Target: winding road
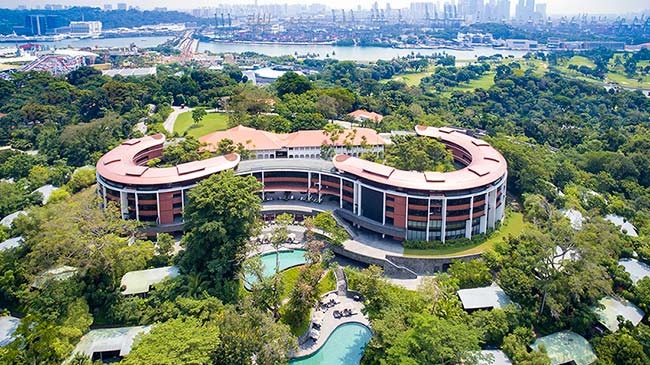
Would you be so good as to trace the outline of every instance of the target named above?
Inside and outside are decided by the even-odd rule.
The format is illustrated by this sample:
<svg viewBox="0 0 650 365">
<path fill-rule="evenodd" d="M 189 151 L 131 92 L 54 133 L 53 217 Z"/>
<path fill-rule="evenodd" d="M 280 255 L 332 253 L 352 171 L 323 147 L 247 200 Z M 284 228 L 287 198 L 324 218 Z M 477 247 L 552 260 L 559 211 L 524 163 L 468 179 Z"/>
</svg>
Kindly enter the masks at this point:
<svg viewBox="0 0 650 365">
<path fill-rule="evenodd" d="M 163 124 L 164 129 L 171 133 L 175 132 L 174 131 L 174 125 L 178 116 L 182 113 L 190 111 L 192 111 L 192 108 L 188 108 L 186 107 L 182 108 L 177 106 L 172 106 L 173 111 L 172 111 Z"/>
</svg>

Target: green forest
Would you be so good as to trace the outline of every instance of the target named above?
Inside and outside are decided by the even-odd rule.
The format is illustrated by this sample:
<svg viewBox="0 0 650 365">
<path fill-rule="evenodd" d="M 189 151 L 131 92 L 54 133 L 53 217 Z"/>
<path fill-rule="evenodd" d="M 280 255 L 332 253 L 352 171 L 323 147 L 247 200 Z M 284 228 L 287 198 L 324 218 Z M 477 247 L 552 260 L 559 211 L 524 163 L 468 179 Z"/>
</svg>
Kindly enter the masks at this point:
<svg viewBox="0 0 650 365">
<path fill-rule="evenodd" d="M 21 318 L 17 340 L 0 349 L 0 364 L 58 364 L 69 358 L 75 345 L 90 328 L 157 324 L 137 342 L 124 364 L 286 364 L 305 325 L 305 316 L 331 281 L 331 257 L 321 236 L 310 237 L 307 264 L 296 271 L 293 284 L 287 286 L 279 275 L 259 282 L 250 292 L 242 288 L 242 272 L 255 271 L 256 263 L 245 260 L 247 239 L 259 230 L 260 203 L 257 180 L 225 172 L 206 179 L 190 192 L 184 214 L 188 222 L 177 255 L 170 236 L 144 237 L 137 222 L 121 220 L 116 206 L 99 207 L 92 167 L 102 155 L 126 139 L 143 136 L 137 125 L 146 125 L 147 134 L 164 133 L 173 138 L 162 126 L 174 104 L 228 110 L 228 126 L 244 125 L 275 132 L 328 128 L 332 119 L 348 120 L 347 113 L 360 108 L 385 115 L 381 123 L 366 122 L 361 125 L 382 132 L 397 130 L 413 131 L 416 125 L 451 126 L 484 131 L 487 139 L 508 161 L 508 210 L 523 213 L 526 228 L 498 242 L 478 260 L 453 263 L 448 272 L 425 280 L 416 291 L 391 285 L 376 266 L 361 270 L 345 268 L 351 288 L 362 294 L 373 333 L 361 364 L 479 364 L 478 349 L 489 347 L 503 349 L 515 364 L 551 364 L 546 354 L 528 347 L 536 337 L 568 329 L 588 338 L 598 356 L 598 364 L 642 364 L 650 362 L 650 327 L 646 318 L 637 326 L 623 322 L 615 333 L 595 331 L 593 307 L 607 294 L 626 298 L 646 312 L 650 310 L 650 277 L 634 284 L 617 260 L 632 257 L 650 264 L 650 99 L 638 91 L 605 89 L 602 85 L 566 75 L 561 69 L 533 70 L 506 63 L 495 66 L 486 61 L 464 68 L 404 59 L 362 65 L 349 62 L 306 60 L 321 72 L 307 77 L 289 72 L 268 87 L 251 86 L 234 65 L 217 72 L 193 65 L 159 65 L 157 74 L 140 78 L 108 77 L 87 66 L 60 78 L 37 72 L 13 73 L 10 80 L 0 80 L 0 146 L 12 146 L 0 151 L 0 217 L 27 208 L 28 214 L 18 217 L 10 228 L 0 227 L 0 242 L 11 237 L 24 236 L 22 246 L 0 252 L 0 310 Z M 406 138 L 382 156 L 365 156 L 405 168 L 451 170 L 450 156 L 437 145 L 418 145 Z M 120 279 L 126 272 L 169 265 L 179 265 L 182 274 L 160 284 L 146 298 L 120 295 Z M 518 306 L 465 313 L 455 291 L 487 285 L 496 281 Z M 209 157 L 195 138 L 190 137 L 166 151 L 161 164 L 171 164 Z M 79 268 L 73 277 L 34 289 L 32 285 L 41 272 L 61 264 Z M 488 71 L 495 73 L 491 87 L 467 91 L 450 91 L 444 84 L 480 78 Z M 432 66 L 434 75 L 413 86 L 391 79 L 397 75 L 420 70 Z M 345 239 L 333 220 L 323 215 L 307 225 L 331 232 L 330 242 Z M 616 213 L 637 227 L 638 237 L 626 235 L 602 217 Z M 581 230 L 574 230 L 560 209 L 578 210 L 585 218 Z M 61 187 L 46 205 L 34 190 L 45 183 Z M 574 260 L 553 261 L 556 251 L 573 253 Z M 423 161 L 418 152 L 426 150 L 439 157 L 433 161 Z M 73 364 L 91 364 L 90 358 L 74 357 Z M 221 152 L 237 150 L 234 146 L 222 146 Z M 278 238 L 286 234 L 279 223 Z"/>
</svg>

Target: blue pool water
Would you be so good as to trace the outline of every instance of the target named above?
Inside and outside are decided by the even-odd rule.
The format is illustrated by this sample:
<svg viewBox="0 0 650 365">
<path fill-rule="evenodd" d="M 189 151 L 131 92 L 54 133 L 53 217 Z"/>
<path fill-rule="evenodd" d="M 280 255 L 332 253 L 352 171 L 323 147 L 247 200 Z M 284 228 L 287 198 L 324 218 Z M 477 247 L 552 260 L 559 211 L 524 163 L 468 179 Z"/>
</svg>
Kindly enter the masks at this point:
<svg viewBox="0 0 650 365">
<path fill-rule="evenodd" d="M 295 249 L 297 250 L 285 251 L 281 251 L 277 253 L 279 256 L 279 270 L 282 271 L 291 267 L 301 265 L 306 263 L 305 254 L 307 250 Z M 261 254 L 261 259 L 264 270 L 263 275 L 265 277 L 270 277 L 275 274 L 276 258 L 276 252 Z M 250 275 L 246 275 L 246 283 L 254 283 L 257 279 Z"/>
<path fill-rule="evenodd" d="M 358 365 L 362 357 L 365 348 L 372 336 L 370 329 L 364 325 L 357 323 L 349 323 L 338 326 L 319 350 L 311 356 L 290 361 L 290 365 Z"/>
</svg>

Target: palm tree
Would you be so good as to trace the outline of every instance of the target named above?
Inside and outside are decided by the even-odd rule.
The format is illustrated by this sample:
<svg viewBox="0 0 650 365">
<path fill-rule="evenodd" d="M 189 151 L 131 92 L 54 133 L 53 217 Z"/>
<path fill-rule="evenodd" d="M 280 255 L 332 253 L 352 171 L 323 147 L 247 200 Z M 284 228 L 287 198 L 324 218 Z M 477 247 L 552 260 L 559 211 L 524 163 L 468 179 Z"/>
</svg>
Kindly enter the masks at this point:
<svg viewBox="0 0 650 365">
<path fill-rule="evenodd" d="M 187 275 L 184 284 L 181 288 L 184 293 L 190 298 L 197 299 L 208 289 L 209 281 L 205 279 L 205 275 L 198 273 L 194 272 Z"/>
</svg>

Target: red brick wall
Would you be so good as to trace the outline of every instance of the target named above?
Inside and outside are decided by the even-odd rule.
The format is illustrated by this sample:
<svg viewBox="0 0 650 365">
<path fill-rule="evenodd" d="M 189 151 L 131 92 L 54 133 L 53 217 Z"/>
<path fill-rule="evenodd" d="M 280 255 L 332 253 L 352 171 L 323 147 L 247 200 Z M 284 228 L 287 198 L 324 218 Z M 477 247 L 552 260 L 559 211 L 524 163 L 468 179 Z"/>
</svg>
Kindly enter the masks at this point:
<svg viewBox="0 0 650 365">
<path fill-rule="evenodd" d="M 165 193 L 159 193 L 159 207 L 160 213 L 159 220 L 160 224 L 170 224 L 174 222 L 173 216 L 174 212 L 173 211 L 173 192 L 169 192 Z"/>
<path fill-rule="evenodd" d="M 406 207 L 406 197 L 393 196 L 394 200 L 394 227 L 406 228 L 406 214 L 407 216 Z M 391 195 L 387 195 L 387 197 Z"/>
</svg>

